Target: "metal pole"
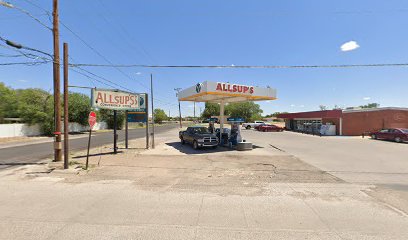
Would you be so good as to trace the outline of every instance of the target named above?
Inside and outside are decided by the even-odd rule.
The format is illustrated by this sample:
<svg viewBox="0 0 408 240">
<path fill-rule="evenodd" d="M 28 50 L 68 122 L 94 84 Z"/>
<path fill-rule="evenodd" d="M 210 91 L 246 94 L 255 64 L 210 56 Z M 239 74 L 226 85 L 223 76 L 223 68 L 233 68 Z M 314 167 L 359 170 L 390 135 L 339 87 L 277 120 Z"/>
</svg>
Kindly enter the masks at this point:
<svg viewBox="0 0 408 240">
<path fill-rule="evenodd" d="M 117 110 L 114 110 L 114 154 L 118 153 L 117 152 Z"/>
<path fill-rule="evenodd" d="M 149 149 L 149 118 L 148 120 L 149 116 L 148 109 L 149 109 L 148 100 L 148 95 L 146 92 L 145 96 L 145 100 L 146 110 L 145 108 L 146 114 L 146 149 Z"/>
<path fill-rule="evenodd" d="M 151 100 L 152 116 L 152 146 L 153 150 L 155 147 L 154 136 L 155 132 L 154 123 L 155 123 L 154 116 L 154 106 L 153 102 L 154 104 L 153 91 L 153 82 L 152 73 L 151 76 Z"/>
<path fill-rule="evenodd" d="M 182 128 L 182 121 L 181 110 L 180 101 L 178 101 L 179 112 L 180 124 L 180 128 Z"/>
<path fill-rule="evenodd" d="M 68 45 L 69 44 L 65 43 L 63 44 L 64 58 L 64 109 L 64 169 L 68 169 L 69 163 L 69 134 L 68 111 L 68 96 L 69 92 L 68 85 Z"/>
<path fill-rule="evenodd" d="M 126 120 L 125 125 L 125 148 L 128 149 L 128 110 L 126 110 L 125 115 Z"/>
<path fill-rule="evenodd" d="M 224 111 L 225 103 L 223 99 L 220 103 L 220 120 L 219 118 L 220 124 L 220 142 L 223 146 L 224 142 L 223 136 L 224 130 L 223 132 L 224 124 Z"/>
<path fill-rule="evenodd" d="M 89 133 L 88 145 L 87 152 L 86 165 L 85 169 L 88 170 L 88 166 L 89 154 L 90 149 L 91 139 L 92 128 L 90 128 Z"/>
<path fill-rule="evenodd" d="M 196 110 L 195 112 L 196 108 L 196 103 L 194 100 L 194 120 L 195 122 L 196 114 Z"/>
<path fill-rule="evenodd" d="M 53 71 L 54 93 L 54 120 L 55 124 L 54 129 L 55 138 L 54 149 L 54 161 L 61 161 L 62 157 L 61 136 L 61 123 L 60 100 L 60 65 L 59 42 L 59 31 L 58 24 L 59 26 L 58 13 L 58 0 L 53 0 L 53 44 L 54 52 Z"/>
</svg>

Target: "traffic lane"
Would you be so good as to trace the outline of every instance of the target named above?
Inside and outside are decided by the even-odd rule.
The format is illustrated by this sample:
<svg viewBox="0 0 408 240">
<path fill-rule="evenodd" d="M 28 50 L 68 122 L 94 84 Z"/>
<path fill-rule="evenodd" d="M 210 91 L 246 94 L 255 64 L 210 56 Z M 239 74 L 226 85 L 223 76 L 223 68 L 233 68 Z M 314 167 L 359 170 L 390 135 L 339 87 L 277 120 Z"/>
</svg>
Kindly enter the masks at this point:
<svg viewBox="0 0 408 240">
<path fill-rule="evenodd" d="M 15 147 L 0 149 L 0 169 L 7 165 L 8 166 L 16 165 L 33 164 L 37 162 L 46 158 L 52 157 L 53 153 L 53 142 L 49 142 L 45 143 L 40 143 Z M 107 144 L 113 143 L 113 133 L 111 130 L 110 132 L 96 133 L 92 134 L 93 136 L 91 140 L 91 147 L 95 147 Z M 80 138 L 70 139 L 69 143 L 69 147 L 70 151 L 75 151 L 82 150 L 87 148 L 88 138 L 86 134 L 85 136 Z M 146 128 L 140 128 L 136 129 L 129 129 L 129 139 L 133 139 L 145 137 Z M 155 132 L 158 133 L 164 132 L 177 127 L 176 123 L 171 125 L 166 125 L 155 128 Z M 126 131 L 122 130 L 117 131 L 118 135 L 118 141 L 124 141 L 125 137 L 125 132 Z"/>
<path fill-rule="evenodd" d="M 291 132 L 260 132 L 252 130 L 242 130 L 243 138 L 266 147 L 274 147 L 279 149 L 287 154 L 293 155 L 308 163 L 332 174 L 344 180 L 355 183 L 382 184 L 408 184 L 408 144 L 385 141 L 381 141 L 358 137 L 328 136 L 320 137 Z"/>
</svg>

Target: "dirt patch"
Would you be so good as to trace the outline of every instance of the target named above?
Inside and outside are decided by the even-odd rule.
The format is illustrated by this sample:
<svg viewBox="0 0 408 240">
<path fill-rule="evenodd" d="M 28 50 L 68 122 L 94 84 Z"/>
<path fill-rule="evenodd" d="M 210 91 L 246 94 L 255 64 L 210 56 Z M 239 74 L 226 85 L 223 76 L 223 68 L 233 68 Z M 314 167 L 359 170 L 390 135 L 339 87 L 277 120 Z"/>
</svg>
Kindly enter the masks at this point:
<svg viewBox="0 0 408 240">
<path fill-rule="evenodd" d="M 302 161 L 292 156 L 273 156 L 219 155 L 190 155 L 174 156 L 152 155 L 142 155 L 137 152 L 132 154 L 128 152 L 111 157 L 106 155 L 101 162 L 96 156 L 91 159 L 91 165 L 95 166 L 89 171 L 76 174 L 50 173 L 56 177 L 64 177 L 66 182 L 73 183 L 78 183 L 94 181 L 119 180 L 130 180 L 137 187 L 144 190 L 161 191 L 165 190 L 176 191 L 210 192 L 222 195 L 263 195 L 269 192 L 266 188 L 271 183 L 335 183 L 343 181 Z M 84 159 L 75 159 L 79 164 L 83 164 Z"/>
</svg>

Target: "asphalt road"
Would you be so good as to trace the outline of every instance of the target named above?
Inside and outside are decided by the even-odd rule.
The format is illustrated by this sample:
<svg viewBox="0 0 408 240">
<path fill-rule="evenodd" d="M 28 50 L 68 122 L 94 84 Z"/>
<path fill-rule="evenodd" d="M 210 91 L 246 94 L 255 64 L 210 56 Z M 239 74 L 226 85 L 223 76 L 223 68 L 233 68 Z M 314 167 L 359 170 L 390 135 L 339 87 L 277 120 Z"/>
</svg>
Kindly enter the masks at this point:
<svg viewBox="0 0 408 240">
<path fill-rule="evenodd" d="M 53 156 L 53 142 L 47 142 L 45 143 L 39 143 L 22 146 L 6 148 L 0 149 L 0 169 L 5 168 L 16 165 L 20 165 L 31 164 L 36 163 L 41 160 Z M 113 144 L 113 132 L 104 132 L 102 133 L 97 133 L 93 134 L 92 140 L 91 147 L 99 146 L 111 143 Z M 69 143 L 70 151 L 75 151 L 82 150 L 87 148 L 88 139 L 87 134 L 84 134 L 84 137 L 72 139 L 70 139 Z M 129 139 L 141 138 L 145 137 L 145 128 L 141 128 L 137 129 L 129 129 Z M 158 133 L 165 132 L 178 126 L 175 124 L 156 127 L 154 132 Z M 118 142 L 125 141 L 125 134 L 124 130 L 120 130 L 122 131 L 118 131 Z"/>
</svg>

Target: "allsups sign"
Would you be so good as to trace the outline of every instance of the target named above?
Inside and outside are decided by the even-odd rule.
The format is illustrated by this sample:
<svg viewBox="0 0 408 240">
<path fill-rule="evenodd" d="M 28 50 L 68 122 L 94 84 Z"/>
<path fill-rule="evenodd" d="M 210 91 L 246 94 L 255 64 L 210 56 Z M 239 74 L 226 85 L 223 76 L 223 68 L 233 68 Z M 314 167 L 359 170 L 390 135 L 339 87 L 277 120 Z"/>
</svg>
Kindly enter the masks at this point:
<svg viewBox="0 0 408 240">
<path fill-rule="evenodd" d="M 144 96 L 139 96 L 139 94 L 129 93 L 130 92 L 117 91 L 102 89 L 92 89 L 92 95 L 91 99 L 92 103 L 92 107 L 103 109 L 120 110 L 127 110 L 138 109 L 142 106 L 139 105 L 144 105 Z"/>
</svg>

